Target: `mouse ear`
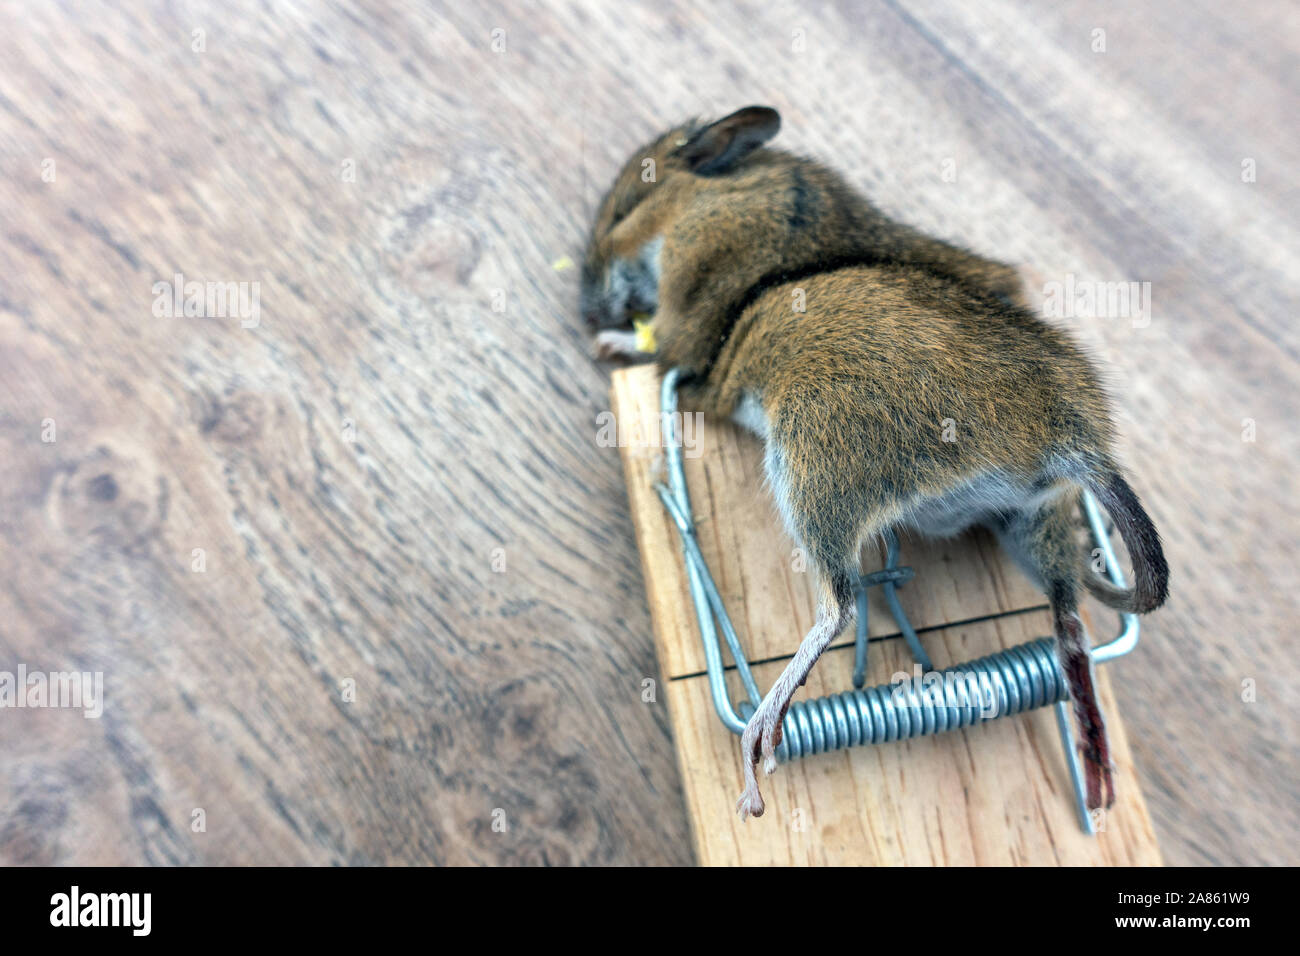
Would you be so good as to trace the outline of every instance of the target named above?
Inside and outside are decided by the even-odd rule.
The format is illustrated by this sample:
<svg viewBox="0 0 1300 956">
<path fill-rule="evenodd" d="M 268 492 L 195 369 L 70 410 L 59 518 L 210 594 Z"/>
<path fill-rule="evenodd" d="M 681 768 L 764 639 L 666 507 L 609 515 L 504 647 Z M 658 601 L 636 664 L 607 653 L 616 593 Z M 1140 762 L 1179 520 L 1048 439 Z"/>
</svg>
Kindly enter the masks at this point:
<svg viewBox="0 0 1300 956">
<path fill-rule="evenodd" d="M 780 130 L 780 115 L 774 108 L 749 105 L 711 124 L 692 136 L 676 153 L 685 160 L 693 172 L 704 175 L 721 172 L 770 139 Z"/>
</svg>

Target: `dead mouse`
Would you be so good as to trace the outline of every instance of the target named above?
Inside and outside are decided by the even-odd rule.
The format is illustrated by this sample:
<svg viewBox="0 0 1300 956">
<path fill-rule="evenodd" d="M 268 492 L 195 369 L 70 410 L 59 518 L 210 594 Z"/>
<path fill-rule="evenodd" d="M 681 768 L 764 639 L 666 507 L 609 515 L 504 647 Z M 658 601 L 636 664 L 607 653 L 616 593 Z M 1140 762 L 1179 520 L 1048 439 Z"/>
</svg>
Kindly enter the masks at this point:
<svg viewBox="0 0 1300 956">
<path fill-rule="evenodd" d="M 817 578 L 818 610 L 815 624 L 748 724 L 743 737 L 745 787 L 737 806 L 741 817 L 764 812 L 754 766 L 760 757 L 771 774 L 786 709 L 818 657 L 856 614 L 850 583 L 864 542 L 895 526 L 946 537 L 978 523 L 989 526 L 1050 599 L 1058 649 L 1080 729 L 1090 808 L 1109 807 L 1115 799 L 1110 758 L 1076 601 L 1080 583 L 1113 608 L 1146 614 L 1166 600 L 1168 571 L 1157 531 L 1115 463 L 1111 407 L 1090 361 L 1065 333 L 1038 320 L 1024 305 L 1017 271 L 893 222 L 824 165 L 763 146 L 781 126 L 776 110 L 751 105 L 709 125 L 689 121 L 634 152 L 600 206 L 582 269 L 581 308 L 603 357 L 650 353 L 662 368 L 681 367 L 689 378 L 680 395 L 683 407 L 734 419 L 764 439 L 766 477 L 787 530 L 811 558 Z M 1134 563 L 1135 586 L 1120 590 L 1085 567 L 1072 522 L 1082 487 L 1092 491 L 1114 520 Z M 649 318 L 635 333 L 629 325 L 638 312 Z"/>
</svg>

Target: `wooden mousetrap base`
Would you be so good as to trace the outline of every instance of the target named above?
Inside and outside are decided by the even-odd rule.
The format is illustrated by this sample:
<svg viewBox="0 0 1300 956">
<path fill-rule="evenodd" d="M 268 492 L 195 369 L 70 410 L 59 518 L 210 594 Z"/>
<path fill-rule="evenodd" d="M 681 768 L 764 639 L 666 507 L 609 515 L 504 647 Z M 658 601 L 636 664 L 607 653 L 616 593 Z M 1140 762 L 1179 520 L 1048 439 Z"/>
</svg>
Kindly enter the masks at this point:
<svg viewBox="0 0 1300 956">
<path fill-rule="evenodd" d="M 1160 865 L 1160 854 L 1104 667 L 1098 667 L 1098 687 L 1116 767 L 1117 801 L 1094 838 L 1082 832 L 1075 815 L 1070 778 L 1050 707 L 941 735 L 821 754 L 785 763 L 763 781 L 766 815 L 742 824 L 734 808 L 743 783 L 739 738 L 724 728 L 713 709 L 698 628 L 688 592 L 679 539 L 652 485 L 663 479 L 659 422 L 659 377 L 650 365 L 616 371 L 611 389 L 624 466 L 697 858 L 705 865 L 821 864 L 826 865 Z M 729 423 L 691 421 L 684 430 L 685 468 L 702 549 L 746 649 L 760 690 L 765 691 L 787 663 L 814 619 L 811 584 L 763 486 L 760 442 Z M 902 563 L 916 568 L 916 578 L 900 589 L 900 599 L 938 670 L 1052 633 L 1045 600 L 1003 554 L 991 535 L 981 532 L 938 543 L 902 535 Z M 869 686 L 889 682 L 896 672 L 913 673 L 912 660 L 876 587 L 870 590 Z M 852 689 L 853 633 L 845 632 L 822 658 L 795 700 Z M 733 701 L 743 696 L 733 667 L 727 675 Z M 1110 638 L 1111 618 L 1097 616 L 1102 639 Z M 866 571 L 879 567 L 884 555 L 868 559 Z"/>
</svg>

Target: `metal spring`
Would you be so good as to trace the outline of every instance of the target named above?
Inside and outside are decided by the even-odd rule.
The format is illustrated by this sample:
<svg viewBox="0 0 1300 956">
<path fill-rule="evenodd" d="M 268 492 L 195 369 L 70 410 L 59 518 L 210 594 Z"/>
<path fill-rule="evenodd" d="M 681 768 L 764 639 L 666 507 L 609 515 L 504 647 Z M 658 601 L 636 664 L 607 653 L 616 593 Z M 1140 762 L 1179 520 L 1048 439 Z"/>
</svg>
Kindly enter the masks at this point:
<svg viewBox="0 0 1300 956">
<path fill-rule="evenodd" d="M 1013 715 L 1068 699 L 1068 686 L 1054 650 L 1052 638 L 1043 638 L 1014 647 L 934 674 L 917 681 L 908 680 L 793 703 L 783 723 L 783 739 L 776 756 L 783 761 L 855 746 L 905 740 L 965 727 L 987 720 Z"/>
</svg>

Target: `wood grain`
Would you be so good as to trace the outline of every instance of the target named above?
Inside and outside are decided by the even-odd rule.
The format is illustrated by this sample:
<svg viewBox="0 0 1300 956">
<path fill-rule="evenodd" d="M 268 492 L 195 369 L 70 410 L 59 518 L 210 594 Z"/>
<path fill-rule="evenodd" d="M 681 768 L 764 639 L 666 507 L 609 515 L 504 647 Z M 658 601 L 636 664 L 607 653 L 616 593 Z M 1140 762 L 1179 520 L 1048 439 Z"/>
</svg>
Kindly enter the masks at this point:
<svg viewBox="0 0 1300 956">
<path fill-rule="evenodd" d="M 662 469 L 657 374 L 645 365 L 613 375 L 613 405 L 624 441 L 622 451 L 661 667 L 668 682 L 668 698 L 697 859 L 707 865 L 1153 865 L 1161 860 L 1121 721 L 1103 675 L 1100 692 L 1115 753 L 1119 796 L 1098 839 L 1089 839 L 1077 825 L 1066 765 L 1050 708 L 960 732 L 806 758 L 783 766 L 766 784 L 768 814 L 742 824 L 735 814 L 735 800 L 743 785 L 739 740 L 718 721 L 703 669 L 701 644 L 684 579 L 679 540 L 651 486 Z M 730 422 L 704 422 L 697 433 L 684 426 L 684 469 L 699 533 L 712 572 L 727 567 L 741 585 L 721 588 L 761 690 L 771 685 L 811 624 L 812 582 L 808 573 L 790 573 L 789 540 L 775 522 L 761 520 L 752 503 L 765 497 L 751 477 L 762 468 L 762 447 Z M 981 534 L 910 549 L 918 574 L 899 594 L 937 670 L 951 667 L 1051 633 L 1050 616 L 1004 555 Z M 852 689 L 852 634 L 842 634 L 819 663 L 796 701 Z M 912 661 L 900 637 L 872 640 L 867 686 L 889 683 L 897 673 L 912 673 Z M 898 635 L 892 616 L 882 604 L 872 606 L 872 635 Z M 731 698 L 743 699 L 739 678 L 731 671 Z"/>
<path fill-rule="evenodd" d="M 669 122 L 764 101 L 783 111 L 782 145 L 828 159 L 890 212 L 918 226 L 1060 279 L 1152 281 L 1151 325 L 1085 318 L 1066 321 L 1109 371 L 1135 486 L 1164 534 L 1174 573 L 1171 605 L 1147 621 L 1141 657 L 1110 674 L 1169 863 L 1294 863 L 1300 830 L 1300 679 L 1291 640 L 1300 615 L 1295 478 L 1300 460 L 1300 223 L 1296 113 L 1300 15 L 1288 4 L 941 2 L 832 3 L 521 2 L 485 5 L 351 0 L 308 4 L 68 2 L 0 6 L 0 668 L 104 670 L 108 700 L 100 721 L 61 710 L 0 711 L 0 863 L 687 863 L 693 858 L 665 700 L 642 702 L 642 680 L 659 677 L 618 452 L 596 440 L 610 387 L 576 314 L 576 271 L 552 266 L 580 256 L 593 202 L 630 149 Z M 152 285 L 179 273 L 199 281 L 260 282 L 260 322 L 154 316 Z M 1242 159 L 1256 160 L 1257 180 L 1242 182 Z"/>
</svg>

